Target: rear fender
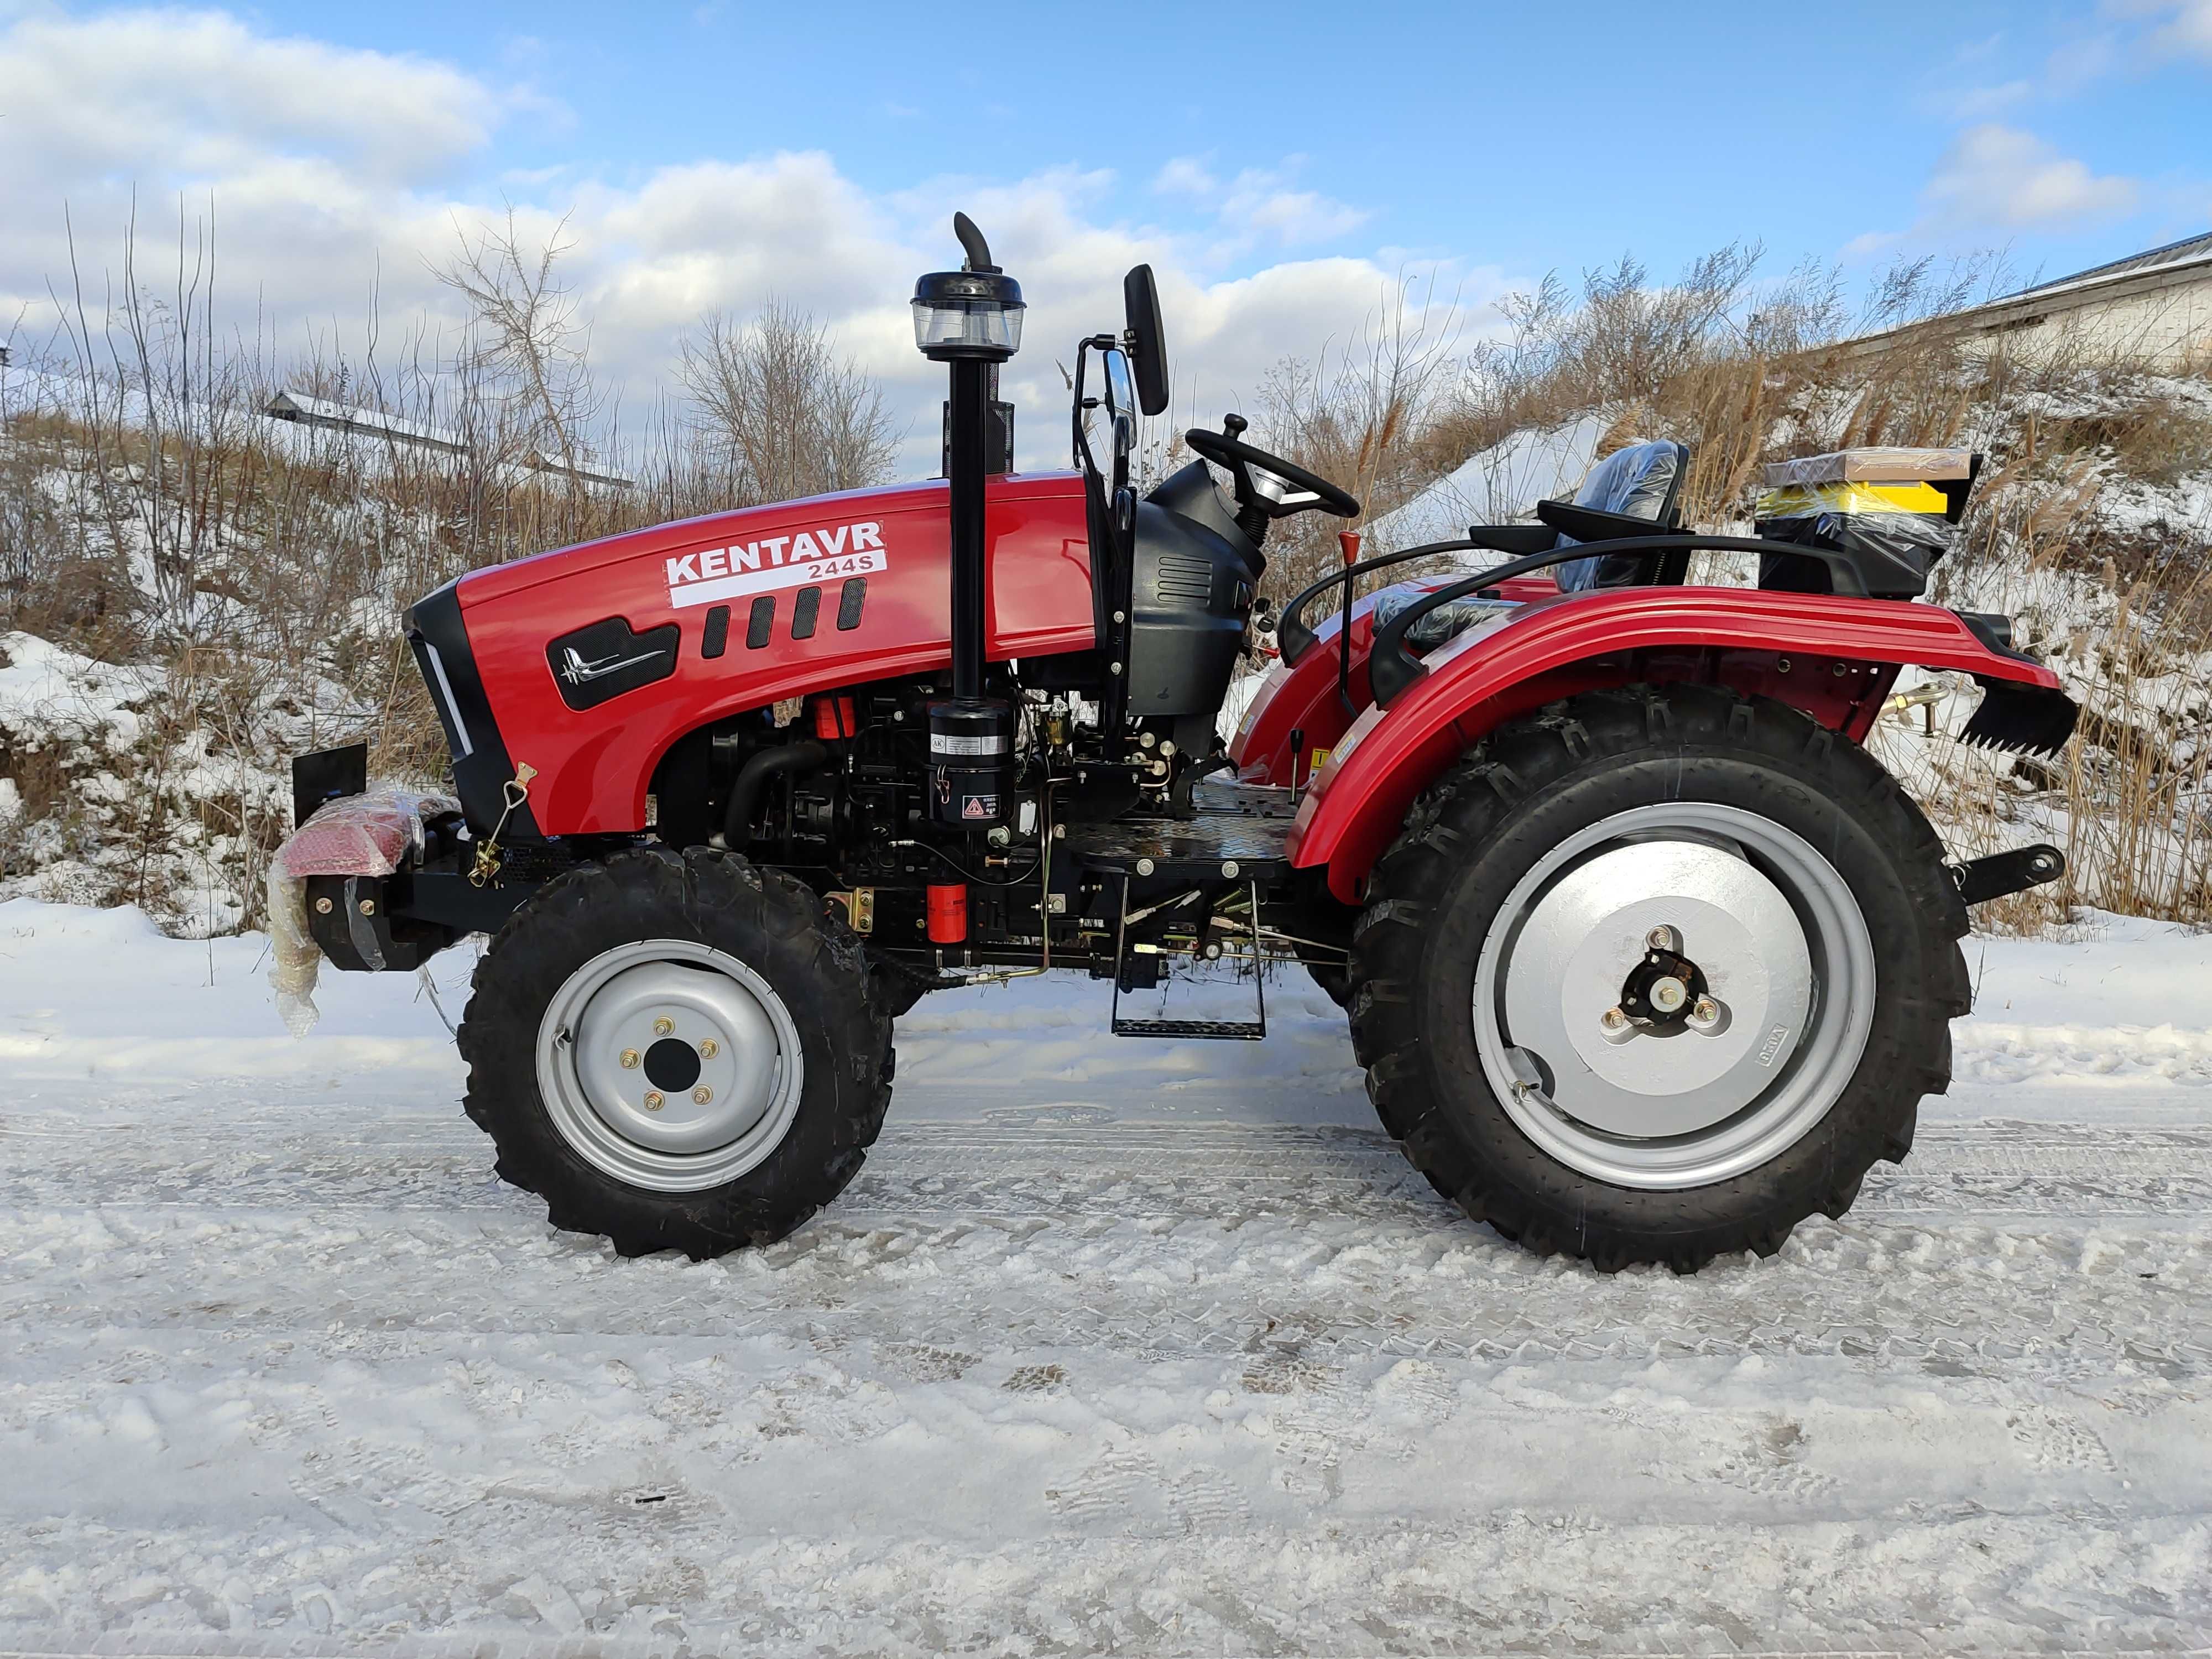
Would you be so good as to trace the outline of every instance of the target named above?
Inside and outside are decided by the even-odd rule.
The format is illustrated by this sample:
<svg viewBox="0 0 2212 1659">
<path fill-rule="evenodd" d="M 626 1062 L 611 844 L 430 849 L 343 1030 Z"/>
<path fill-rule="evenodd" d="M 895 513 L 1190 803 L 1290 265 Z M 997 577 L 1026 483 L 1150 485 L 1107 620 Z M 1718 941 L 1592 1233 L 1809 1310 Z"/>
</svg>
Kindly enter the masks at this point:
<svg viewBox="0 0 2212 1659">
<path fill-rule="evenodd" d="M 1535 603 L 1462 634 L 1425 657 L 1427 672 L 1386 708 L 1368 708 L 1343 736 L 1304 797 L 1286 849 L 1293 866 L 1325 869 L 1331 892 L 1344 903 L 1358 902 L 1372 865 L 1399 832 L 1416 797 L 1449 766 L 1498 726 L 1550 702 L 1588 690 L 1637 683 L 1708 682 L 1787 702 L 1855 742 L 1864 739 L 1902 665 L 1914 665 L 2057 690 L 2058 678 L 2044 665 L 1990 649 L 1955 614 L 1932 605 L 1739 589 L 1647 587 L 1585 592 Z"/>
</svg>

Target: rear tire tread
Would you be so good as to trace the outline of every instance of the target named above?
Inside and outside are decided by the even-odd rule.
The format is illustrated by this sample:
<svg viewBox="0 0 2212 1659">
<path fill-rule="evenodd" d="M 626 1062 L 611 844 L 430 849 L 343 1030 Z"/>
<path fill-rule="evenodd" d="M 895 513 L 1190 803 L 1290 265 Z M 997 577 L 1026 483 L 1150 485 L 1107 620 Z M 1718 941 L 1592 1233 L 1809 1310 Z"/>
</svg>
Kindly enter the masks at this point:
<svg viewBox="0 0 2212 1659">
<path fill-rule="evenodd" d="M 1941 839 L 1893 777 L 1862 749 L 1785 705 L 1712 686 L 1682 684 L 1589 692 L 1494 731 L 1423 793 L 1399 839 L 1375 864 L 1364 913 L 1353 931 L 1351 1012 L 1354 1043 L 1379 1117 L 1415 1168 L 1468 1215 L 1540 1255 L 1566 1252 L 1607 1273 L 1641 1261 L 1691 1273 L 1722 1254 L 1778 1252 L 1798 1221 L 1816 1212 L 1840 1218 L 1856 1199 L 1865 1170 L 1878 1160 L 1901 1161 L 1911 1146 L 1919 1097 L 1947 1089 L 1952 1065 L 1948 1018 L 1971 1005 L 1971 988 L 1955 939 L 1966 929 L 1963 907 L 1944 871 Z M 1562 1194 L 1526 1191 L 1456 1131 L 1424 1060 L 1419 1009 L 1404 988 L 1425 984 L 1425 953 L 1443 902 L 1462 867 L 1444 847 L 1486 848 L 1517 806 L 1613 760 L 1649 758 L 1655 750 L 1705 756 L 1731 750 L 1787 775 L 1805 790 L 1850 803 L 1885 848 L 1911 912 L 1911 962 L 1880 962 L 1893 987 L 1878 994 L 1893 1018 L 1877 1020 L 1850 1088 L 1800 1146 L 1822 1141 L 1818 1157 L 1790 1165 L 1784 1191 L 1753 1195 L 1744 1182 L 1773 1182 L 1797 1150 L 1714 1186 L 1650 1194 L 1666 1218 L 1629 1226 L 1585 1210 L 1570 1221 L 1555 1210 Z M 1625 1191 L 1589 1182 L 1600 1195 Z"/>
</svg>

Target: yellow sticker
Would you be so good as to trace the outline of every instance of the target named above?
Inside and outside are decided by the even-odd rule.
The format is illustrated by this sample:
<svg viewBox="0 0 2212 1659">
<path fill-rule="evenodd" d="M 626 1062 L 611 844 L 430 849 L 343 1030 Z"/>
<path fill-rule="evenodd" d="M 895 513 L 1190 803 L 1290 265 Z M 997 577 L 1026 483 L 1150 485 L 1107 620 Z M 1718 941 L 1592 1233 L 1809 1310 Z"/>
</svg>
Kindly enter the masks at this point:
<svg viewBox="0 0 2212 1659">
<path fill-rule="evenodd" d="M 1333 749 L 1317 747 L 1313 750 L 1309 769 L 1310 773 L 1317 773 L 1326 766 L 1333 753 Z"/>
</svg>

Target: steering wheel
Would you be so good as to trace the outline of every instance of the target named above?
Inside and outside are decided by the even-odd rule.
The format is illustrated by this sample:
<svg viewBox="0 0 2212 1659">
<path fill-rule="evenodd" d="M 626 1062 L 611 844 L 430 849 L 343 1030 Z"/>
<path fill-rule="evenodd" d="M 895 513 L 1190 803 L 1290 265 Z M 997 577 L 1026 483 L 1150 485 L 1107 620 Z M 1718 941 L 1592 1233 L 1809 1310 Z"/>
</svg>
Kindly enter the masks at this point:
<svg viewBox="0 0 2212 1659">
<path fill-rule="evenodd" d="M 1358 499 L 1305 469 L 1240 441 L 1248 422 L 1234 413 L 1224 417 L 1222 433 L 1193 428 L 1183 435 L 1191 451 L 1232 473 L 1238 506 L 1257 509 L 1270 520 L 1279 520 L 1315 508 L 1346 519 L 1357 517 L 1362 509 Z"/>
</svg>

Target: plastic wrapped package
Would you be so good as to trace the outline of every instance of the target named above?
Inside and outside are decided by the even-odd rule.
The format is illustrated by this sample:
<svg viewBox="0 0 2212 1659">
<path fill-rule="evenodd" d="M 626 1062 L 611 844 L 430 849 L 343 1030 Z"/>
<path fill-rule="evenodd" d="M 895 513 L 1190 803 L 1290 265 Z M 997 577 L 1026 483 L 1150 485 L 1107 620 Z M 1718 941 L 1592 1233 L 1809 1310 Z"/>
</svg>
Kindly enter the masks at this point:
<svg viewBox="0 0 2212 1659">
<path fill-rule="evenodd" d="M 445 795 L 384 788 L 334 800 L 319 808 L 281 845 L 270 862 L 265 885 L 273 959 L 269 976 L 281 1017 L 294 1036 L 305 1036 L 319 1017 L 313 999 L 322 957 L 308 924 L 306 878 L 323 875 L 378 877 L 388 875 L 423 848 L 427 822 L 460 811 L 457 801 Z"/>
<path fill-rule="evenodd" d="M 1976 458 L 1972 451 L 1953 448 L 1910 448 L 1893 447 L 1863 447 L 1763 465 L 1761 483 L 1765 489 L 1851 483 L 1963 483 L 1972 478 Z"/>
<path fill-rule="evenodd" d="M 1592 467 L 1575 496 L 1575 504 L 1651 520 L 1656 534 L 1667 524 L 1687 468 L 1688 452 L 1683 445 L 1667 440 L 1633 444 L 1613 452 Z M 1562 591 L 1644 585 L 1650 581 L 1658 556 L 1613 555 L 1572 561 L 1558 566 L 1556 581 Z M 1559 546 L 1575 545 L 1574 538 L 1561 535 Z"/>
<path fill-rule="evenodd" d="M 1768 464 L 1762 470 L 1763 494 L 1757 507 L 1757 533 L 1763 538 L 1852 553 L 1872 597 L 1909 599 L 1924 592 L 1930 569 L 1949 550 L 1976 469 L 1976 457 L 1964 450 L 1870 447 Z M 1772 591 L 1823 592 L 1832 591 L 1828 568 L 1820 561 L 1784 555 L 1762 555 L 1759 586 Z"/>
</svg>

